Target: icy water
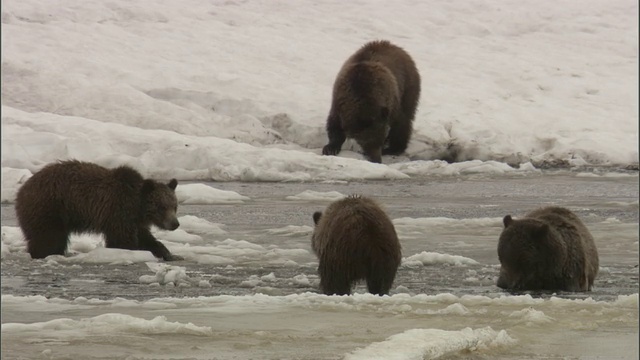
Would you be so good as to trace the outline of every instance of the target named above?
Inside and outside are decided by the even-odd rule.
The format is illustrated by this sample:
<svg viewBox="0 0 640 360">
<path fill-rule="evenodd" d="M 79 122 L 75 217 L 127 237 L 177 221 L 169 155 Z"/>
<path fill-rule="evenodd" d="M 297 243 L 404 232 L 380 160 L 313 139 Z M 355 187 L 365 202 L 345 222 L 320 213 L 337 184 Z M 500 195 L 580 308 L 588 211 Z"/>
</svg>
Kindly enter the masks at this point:
<svg viewBox="0 0 640 360">
<path fill-rule="evenodd" d="M 169 264 L 184 267 L 189 280 L 181 286 L 147 284 L 140 278 L 155 274 L 146 263 L 114 265 L 38 260 L 12 254 L 2 259 L 2 358 L 105 359 L 354 359 L 380 358 L 413 359 L 431 358 L 512 359 L 529 358 L 638 359 L 638 173 L 614 173 L 584 176 L 565 173 L 508 177 L 473 176 L 387 182 L 312 184 L 288 183 L 213 183 L 216 188 L 235 191 L 252 199 L 242 204 L 180 206 L 179 212 L 223 224 L 227 234 L 212 235 L 197 246 L 221 246 L 227 238 L 244 247 L 225 254 L 233 263 L 199 263 L 187 260 Z M 401 239 L 404 259 L 423 259 L 424 264 L 408 261 L 399 269 L 390 298 L 368 295 L 361 284 L 350 297 L 329 297 L 317 294 L 316 260 L 310 250 L 311 213 L 325 208 L 328 202 L 285 199 L 306 190 L 375 196 L 393 219 Z M 596 238 L 601 268 L 592 293 L 541 293 L 509 294 L 494 286 L 498 271 L 497 242 L 503 215 L 520 216 L 536 207 L 553 204 L 568 207 L 581 217 Z M 462 257 L 462 263 L 420 258 L 422 251 Z M 2 205 L 2 226 L 16 226 L 13 205 Z"/>
</svg>

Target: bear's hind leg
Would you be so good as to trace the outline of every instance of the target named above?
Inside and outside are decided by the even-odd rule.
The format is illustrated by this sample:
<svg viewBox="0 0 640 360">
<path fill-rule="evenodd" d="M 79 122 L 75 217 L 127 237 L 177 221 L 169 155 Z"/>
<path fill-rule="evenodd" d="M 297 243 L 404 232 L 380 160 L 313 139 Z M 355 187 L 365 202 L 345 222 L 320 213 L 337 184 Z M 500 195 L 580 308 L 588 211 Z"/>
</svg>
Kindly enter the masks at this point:
<svg viewBox="0 0 640 360">
<path fill-rule="evenodd" d="M 320 286 L 324 294 L 329 295 L 351 295 L 351 284 L 344 279 L 339 279 L 333 278 L 329 279 L 321 278 Z"/>
<path fill-rule="evenodd" d="M 336 268 L 328 269 L 321 259 L 318 270 L 320 278 L 320 287 L 323 293 L 327 295 L 351 295 L 351 282 L 343 270 Z"/>
<path fill-rule="evenodd" d="M 150 251 L 155 257 L 160 258 L 166 261 L 174 261 L 185 260 L 182 256 L 175 255 L 170 252 L 166 247 L 166 246 L 159 241 L 150 233 L 149 229 L 143 228 L 139 228 L 138 232 L 139 250 L 145 250 Z"/>
<path fill-rule="evenodd" d="M 396 269 L 391 267 L 377 267 L 379 268 L 372 269 L 366 279 L 368 291 L 372 294 L 380 295 L 380 296 L 388 294 L 392 286 L 394 279 L 395 279 Z"/>
</svg>

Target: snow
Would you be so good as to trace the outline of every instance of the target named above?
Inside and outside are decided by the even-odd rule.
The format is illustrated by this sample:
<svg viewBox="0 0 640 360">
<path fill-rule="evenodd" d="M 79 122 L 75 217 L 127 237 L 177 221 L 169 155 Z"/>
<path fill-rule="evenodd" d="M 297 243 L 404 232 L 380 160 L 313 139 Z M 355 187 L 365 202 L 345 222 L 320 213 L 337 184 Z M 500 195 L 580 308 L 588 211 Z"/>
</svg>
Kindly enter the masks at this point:
<svg viewBox="0 0 640 360">
<path fill-rule="evenodd" d="M 5 226 L 1 226 L 2 256 L 3 258 L 9 254 L 15 252 L 15 253 L 26 252 L 26 245 L 24 241 L 21 229 L 19 227 Z"/>
<path fill-rule="evenodd" d="M 140 278 L 140 282 L 146 284 L 156 284 L 164 285 L 171 284 L 172 286 L 189 285 L 191 284 L 190 278 L 186 273 L 186 268 L 182 266 L 169 265 L 162 263 L 157 263 L 149 262 L 146 263 L 150 270 L 155 272 L 155 275 L 142 275 Z M 198 286 L 207 286 L 205 285 L 198 282 Z"/>
<path fill-rule="evenodd" d="M 533 324 L 543 324 L 554 321 L 554 319 L 550 317 L 545 315 L 544 312 L 536 310 L 531 307 L 521 310 L 512 312 L 508 317 L 521 318 L 529 327 Z"/>
<path fill-rule="evenodd" d="M 465 265 L 476 265 L 479 263 L 472 259 L 463 256 L 444 254 L 424 251 L 410 256 L 402 259 L 402 265 L 406 266 L 427 265 L 442 264 Z"/>
<path fill-rule="evenodd" d="M 303 192 L 296 195 L 288 196 L 287 195 L 286 200 L 297 200 L 320 201 L 325 201 L 332 202 L 346 197 L 347 196 L 336 191 L 322 192 L 315 191 L 311 190 L 307 190 Z"/>
<path fill-rule="evenodd" d="M 150 320 L 143 319 L 124 314 L 114 313 L 109 313 L 90 318 L 78 320 L 67 319 L 63 318 L 49 321 L 29 324 L 13 323 L 2 323 L 2 332 L 23 333 L 25 337 L 30 335 L 34 332 L 49 334 L 53 339 L 65 339 L 65 341 L 82 339 L 88 336 L 111 336 L 125 333 L 136 334 L 183 334 L 205 336 L 211 335 L 211 328 L 195 326 L 191 323 L 184 324 L 176 322 L 170 322 L 163 316 L 158 316 Z"/>
<path fill-rule="evenodd" d="M 22 184 L 29 178 L 33 175 L 29 170 L 23 169 L 16 169 L 8 167 L 3 166 L 1 170 L 2 184 L 1 195 L 0 202 L 7 203 L 14 202 L 17 191 Z"/>
<path fill-rule="evenodd" d="M 7 254 L 11 251 L 8 245 L 7 245 L 3 242 L 2 241 L 1 248 L 1 253 L 0 253 L 2 258 L 4 258 L 5 254 Z"/>
<path fill-rule="evenodd" d="M 228 233 L 222 228 L 225 227 L 221 224 L 211 222 L 205 219 L 201 218 L 191 215 L 185 215 L 178 218 L 180 224 L 180 228 L 187 232 L 195 233 L 199 234 L 222 235 Z"/>
<path fill-rule="evenodd" d="M 409 1 L 336 3 L 328 0 L 310 3 L 195 1 L 158 3 L 154 1 L 68 1 L 62 6 L 56 2 L 27 0 L 2 3 L 2 202 L 11 202 L 20 183 L 47 163 L 71 157 L 108 166 L 131 165 L 150 178 L 202 181 L 348 181 L 366 179 L 397 179 L 435 175 L 531 173 L 547 165 L 583 166 L 588 165 L 625 166 L 638 163 L 638 54 L 637 3 L 629 0 L 575 2 L 566 0 L 522 4 L 514 0 L 455 4 L 442 0 L 422 4 Z M 412 55 L 421 73 L 422 91 L 412 140 L 405 156 L 385 156 L 382 164 L 367 163 L 350 140 L 339 157 L 320 156 L 320 150 L 327 140 L 324 128 L 335 75 L 344 60 L 367 41 L 385 38 L 405 48 Z M 217 203 L 220 198 L 215 194 L 184 198 L 185 202 Z M 447 165 L 442 159 L 460 162 Z"/>
<path fill-rule="evenodd" d="M 300 274 L 293 277 L 293 280 L 295 284 L 306 286 L 311 284 L 309 279 L 307 276 L 303 274 Z"/>
<path fill-rule="evenodd" d="M 53 262 L 70 264 L 77 263 L 95 263 L 118 264 L 129 264 L 139 262 L 157 261 L 155 257 L 148 251 L 136 250 L 129 250 L 110 248 L 98 247 L 88 252 L 76 254 L 75 256 L 67 257 L 60 255 L 52 255 L 46 258 Z"/>
<path fill-rule="evenodd" d="M 539 171 L 529 162 L 525 164 L 520 164 L 519 168 L 514 168 L 504 163 L 491 160 L 487 161 L 473 160 L 457 163 L 450 164 L 445 161 L 439 160 L 428 161 L 420 160 L 393 164 L 389 166 L 411 176 L 432 175 L 439 175 L 452 176 L 464 174 L 492 174 L 496 175 Z"/>
<path fill-rule="evenodd" d="M 297 236 L 310 235 L 313 231 L 313 227 L 305 225 L 288 225 L 282 228 L 272 229 L 266 229 L 269 234 L 284 236 L 291 236 L 289 237 Z"/>
<path fill-rule="evenodd" d="M 345 354 L 345 359 L 431 359 L 462 352 L 481 352 L 516 346 L 528 336 L 546 331 L 545 324 L 575 323 L 581 319 L 597 318 L 599 322 L 616 322 L 617 315 L 638 308 L 638 295 L 620 296 L 616 302 L 554 298 L 546 300 L 533 298 L 528 295 L 493 298 L 482 296 L 470 297 L 447 294 L 430 295 L 422 294 L 412 296 L 405 294 L 381 297 L 369 294 L 355 294 L 349 297 L 331 296 L 309 293 L 273 296 L 261 294 L 242 296 L 221 296 L 189 298 L 157 298 L 144 301 L 135 301 L 118 298 L 107 300 L 88 299 L 83 297 L 69 300 L 46 298 L 42 296 L 24 296 L 2 295 L 3 306 L 20 311 L 99 314 L 72 319 L 64 317 L 53 320 L 27 323 L 6 322 L 2 324 L 2 336 L 26 337 L 67 343 L 95 336 L 150 336 L 156 334 L 171 334 L 174 338 L 182 335 L 216 337 L 227 327 L 219 319 L 230 317 L 242 323 L 241 316 L 260 318 L 268 314 L 280 317 L 283 312 L 303 314 L 316 312 L 328 317 L 337 312 L 339 316 L 347 317 L 355 314 L 387 316 L 386 323 L 393 323 L 391 315 L 400 315 L 406 319 L 415 318 L 417 324 L 424 323 L 426 314 L 429 324 L 451 323 L 453 317 L 487 316 L 487 311 L 496 316 L 492 325 L 477 328 L 447 329 L 417 327 L 404 330 L 381 341 L 375 341 Z M 318 319 L 311 329 L 315 336 L 326 337 L 328 333 L 317 334 Z M 260 336 L 277 337 L 276 332 L 262 330 Z M 162 310 L 166 315 L 145 317 Z M 306 330 L 298 330 L 298 334 L 285 336 L 300 336 Z M 635 320 L 627 319 L 623 323 L 631 325 Z M 194 319 L 188 322 L 172 319 Z M 329 326 L 328 331 L 341 331 Z M 287 326 L 299 326 L 290 321 Z M 301 326 L 310 326 L 302 320 Z M 269 274 L 264 281 L 271 281 Z M 575 313 L 583 314 L 576 318 Z"/>
<path fill-rule="evenodd" d="M 284 248 L 223 237 L 228 234 L 220 228 L 221 224 L 213 224 L 204 219 L 189 215 L 178 218 L 182 227 L 173 231 L 154 230 L 153 234 L 165 244 L 171 252 L 184 257 L 188 260 L 203 264 L 232 264 L 238 262 L 261 261 L 283 265 L 288 262 L 305 261 L 317 261 L 311 253 L 310 248 Z M 73 256 L 68 257 L 57 255 L 46 258 L 53 262 L 71 264 L 91 263 L 124 264 L 159 261 L 148 251 L 132 251 L 120 249 L 104 248 L 104 237 L 99 234 L 71 234 L 70 239 L 70 248 Z M 402 266 L 429 266 L 438 264 L 463 265 L 479 265 L 477 261 L 464 256 L 424 251 L 402 258 Z M 25 248 L 23 237 L 19 227 L 2 226 L 2 253 L 25 253 Z M 282 228 L 264 230 L 268 234 L 289 237 L 309 237 L 314 229 L 309 226 L 288 225 Z M 417 220 L 419 224 L 429 223 L 430 219 L 413 219 L 404 218 L 393 220 L 395 223 L 413 223 Z M 450 222 L 459 223 L 461 220 L 434 218 L 437 223 Z M 208 234 L 206 241 L 202 236 L 190 232 Z M 146 278 L 145 283 L 165 283 L 161 281 L 150 281 Z M 475 222 L 476 219 L 467 219 L 467 222 Z M 489 220 L 479 219 L 482 224 Z"/>
<path fill-rule="evenodd" d="M 408 305 L 418 311 L 421 305 L 432 305 L 448 307 L 453 304 L 476 308 L 491 306 L 507 308 L 514 307 L 521 309 L 511 313 L 515 313 L 514 318 L 520 318 L 527 313 L 542 307 L 564 312 L 569 308 L 602 309 L 632 309 L 638 306 L 638 294 L 619 295 L 617 301 L 596 301 L 590 298 L 580 299 L 569 299 L 554 297 L 550 299 L 535 298 L 530 295 L 516 295 L 492 297 L 478 295 L 472 296 L 467 295 L 459 296 L 448 293 L 442 293 L 434 295 L 422 294 L 411 295 L 407 294 L 398 294 L 382 297 L 368 293 L 364 294 L 357 293 L 350 296 L 329 296 L 307 292 L 282 296 L 269 296 L 261 294 L 238 296 L 225 295 L 193 298 L 185 297 L 156 298 L 145 301 L 140 301 L 115 298 L 107 300 L 91 299 L 80 297 L 70 300 L 56 298 L 48 299 L 40 295 L 27 296 L 3 295 L 1 300 L 3 304 L 28 307 L 45 311 L 44 307 L 51 306 L 62 309 L 70 309 L 76 306 L 114 307 L 138 309 L 146 307 L 150 304 L 166 304 L 162 307 L 187 307 L 191 309 L 206 309 L 227 304 L 232 306 L 231 313 L 244 306 L 248 309 L 278 306 L 307 307 L 340 305 L 352 310 L 394 312 L 398 306 Z M 443 311 L 442 314 L 450 314 L 454 311 Z M 225 312 L 222 307 L 216 311 Z"/>
<path fill-rule="evenodd" d="M 487 348 L 491 346 L 501 346 L 510 345 L 516 342 L 503 330 L 497 332 L 489 327 L 478 329 L 465 328 L 459 331 L 448 331 L 436 329 L 412 329 L 392 336 L 382 342 L 374 343 L 363 349 L 359 349 L 345 356 L 344 360 L 357 360 L 361 359 L 372 360 L 378 359 L 383 360 L 413 360 L 434 359 L 464 351 L 473 351 L 479 348 Z"/>
<path fill-rule="evenodd" d="M 421 228 L 430 227 L 435 228 L 445 226 L 452 226 L 468 228 L 489 227 L 495 227 L 497 226 L 502 227 L 502 218 L 482 218 L 460 219 L 456 219 L 440 217 L 420 218 L 413 218 L 406 217 L 402 218 L 393 219 L 394 226 L 398 226 L 406 228 L 417 227 Z"/>
<path fill-rule="evenodd" d="M 461 315 L 459 316 L 469 315 L 471 312 L 467 307 L 459 303 L 454 303 L 442 309 L 434 310 L 420 311 L 419 314 L 436 315 Z"/>
<path fill-rule="evenodd" d="M 251 199 L 248 197 L 244 196 L 232 191 L 220 190 L 204 184 L 182 184 L 176 188 L 176 196 L 180 204 L 238 204 Z"/>
<path fill-rule="evenodd" d="M 617 301 L 595 301 L 591 299 L 533 298 L 529 295 L 505 296 L 494 298 L 483 296 L 456 296 L 452 294 L 420 295 L 399 294 L 381 297 L 370 294 L 355 294 L 351 296 L 330 296 L 308 293 L 274 296 L 257 293 L 253 295 L 233 296 L 166 297 L 139 301 L 117 298 L 102 300 L 79 297 L 72 299 L 46 298 L 40 295 L 28 296 L 2 295 L 1 300 L 6 313 L 31 314 L 39 320 L 23 322 L 6 321 L 2 325 L 2 339 L 16 341 L 27 338 L 32 344 L 42 344 L 60 354 L 65 348 L 56 345 L 74 344 L 71 350 L 78 354 L 88 353 L 94 355 L 101 350 L 112 355 L 135 352 L 149 356 L 149 342 L 160 341 L 165 352 L 156 351 L 151 354 L 157 357 L 186 356 L 205 359 L 215 350 L 220 358 L 259 357 L 264 348 L 258 348 L 251 354 L 236 345 L 268 341 L 270 346 L 293 346 L 298 349 L 301 341 L 305 343 L 304 352 L 312 355 L 318 348 L 325 349 L 329 340 L 337 345 L 352 340 L 342 353 L 345 359 L 431 359 L 459 354 L 497 355 L 512 348 L 511 356 L 536 349 L 536 340 L 544 347 L 560 334 L 568 341 L 576 338 L 576 346 L 584 346 L 585 327 L 596 321 L 598 327 L 635 328 L 637 323 L 638 294 L 619 296 Z M 113 339 L 121 349 L 104 349 L 104 339 Z M 237 338 L 242 333 L 242 342 L 226 343 L 225 337 Z M 460 327 L 460 323 L 475 323 L 480 326 Z M 634 341 L 636 334 L 623 339 Z M 272 277 L 268 274 L 263 281 L 270 282 Z M 616 331 L 609 340 L 621 335 Z M 197 356 L 199 348 L 206 351 Z M 219 353 L 231 347 L 231 352 Z M 597 334 L 601 340 L 606 333 Z"/>
</svg>

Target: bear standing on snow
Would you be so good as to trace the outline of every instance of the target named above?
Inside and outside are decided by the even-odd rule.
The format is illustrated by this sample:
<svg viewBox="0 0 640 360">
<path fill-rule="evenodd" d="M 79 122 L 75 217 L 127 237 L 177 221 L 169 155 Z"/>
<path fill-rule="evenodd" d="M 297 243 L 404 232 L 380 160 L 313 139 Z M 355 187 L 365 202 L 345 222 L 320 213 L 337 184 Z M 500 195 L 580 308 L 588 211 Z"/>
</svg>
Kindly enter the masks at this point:
<svg viewBox="0 0 640 360">
<path fill-rule="evenodd" d="M 332 102 L 326 125 L 329 142 L 323 149 L 323 155 L 336 155 L 340 153 L 341 148 L 347 137 L 355 139 L 371 162 L 381 163 L 381 155 L 399 155 L 406 150 L 412 131 L 412 125 L 419 99 L 421 87 L 420 77 L 414 62 L 407 52 L 387 41 L 374 41 L 366 44 L 348 59 L 341 68 L 334 83 Z M 384 148 L 385 142 L 389 145 Z"/>
<path fill-rule="evenodd" d="M 330 204 L 324 213 L 316 211 L 313 215 L 315 227 L 312 237 L 312 247 L 319 260 L 320 287 L 324 294 L 349 295 L 354 282 L 366 278 L 368 291 L 373 294 L 383 295 L 389 292 L 401 261 L 401 247 L 394 227 L 388 216 L 372 199 L 358 196 L 350 196 Z"/>
<path fill-rule="evenodd" d="M 127 166 L 109 169 L 91 163 L 72 160 L 49 164 L 28 179 L 18 192 L 16 202 L 16 210 L 18 221 L 27 242 L 27 248 L 32 258 L 44 258 L 50 255 L 64 255 L 67 249 L 70 233 L 83 233 L 87 232 L 104 234 L 106 247 L 136 250 L 148 250 L 156 257 L 169 261 L 174 260 L 183 260 L 181 256 L 172 255 L 167 248 L 152 235 L 149 229 L 152 224 L 166 230 L 174 230 L 180 226 L 176 216 L 177 202 L 175 194 L 177 180 L 173 179 L 167 184 L 144 178 L 137 171 Z"/>
<path fill-rule="evenodd" d="M 592 236 L 580 219 L 570 210 L 559 207 L 547 207 L 532 211 L 521 220 L 514 220 L 509 214 L 503 218 L 504 228 L 499 239 L 498 252 L 501 268 L 497 286 L 505 289 L 520 290 L 544 290 L 587 291 L 591 290 L 599 268 L 598 253 Z"/>
</svg>

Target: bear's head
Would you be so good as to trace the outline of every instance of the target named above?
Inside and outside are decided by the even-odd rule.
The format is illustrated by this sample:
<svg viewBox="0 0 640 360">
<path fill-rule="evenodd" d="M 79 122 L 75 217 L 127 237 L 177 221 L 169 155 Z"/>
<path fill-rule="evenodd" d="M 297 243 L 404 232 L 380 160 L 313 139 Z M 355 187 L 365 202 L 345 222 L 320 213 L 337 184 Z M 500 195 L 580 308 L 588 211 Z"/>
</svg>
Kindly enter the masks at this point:
<svg viewBox="0 0 640 360">
<path fill-rule="evenodd" d="M 316 255 L 319 255 L 321 250 L 320 247 L 320 242 L 318 238 L 318 223 L 319 223 L 323 213 L 321 211 L 318 211 L 314 212 L 312 217 L 314 222 L 315 227 L 311 237 L 311 245 L 312 249 Z"/>
<path fill-rule="evenodd" d="M 340 119 L 341 125 L 347 136 L 356 140 L 369 160 L 377 163 L 381 162 L 381 150 L 383 146 L 391 128 L 392 114 L 396 114 L 400 103 L 400 95 L 397 82 L 392 72 L 385 66 L 376 62 L 368 61 L 362 61 L 350 65 L 344 68 L 337 81 L 334 95 L 337 99 L 334 110 Z"/>
<path fill-rule="evenodd" d="M 145 220 L 150 222 L 160 228 L 166 230 L 174 230 L 178 228 L 180 224 L 177 218 L 177 198 L 175 192 L 177 185 L 177 179 L 172 179 L 166 184 L 148 179 L 143 182 L 142 193 L 145 205 L 144 214 Z"/>
<path fill-rule="evenodd" d="M 536 219 L 526 218 L 515 221 L 509 214 L 503 218 L 504 228 L 500 236 L 498 246 L 498 256 L 501 264 L 500 277 L 497 285 L 503 288 L 518 289 L 549 289 L 555 287 L 558 280 L 556 274 L 558 269 L 562 267 L 566 251 L 562 242 L 557 240 L 557 236 L 548 224 Z"/>
</svg>

